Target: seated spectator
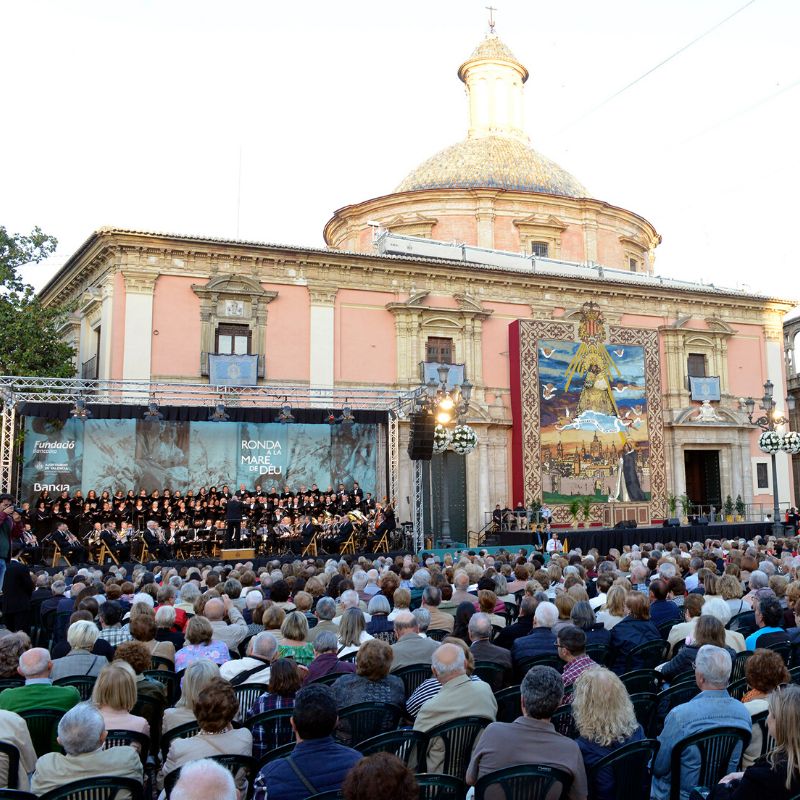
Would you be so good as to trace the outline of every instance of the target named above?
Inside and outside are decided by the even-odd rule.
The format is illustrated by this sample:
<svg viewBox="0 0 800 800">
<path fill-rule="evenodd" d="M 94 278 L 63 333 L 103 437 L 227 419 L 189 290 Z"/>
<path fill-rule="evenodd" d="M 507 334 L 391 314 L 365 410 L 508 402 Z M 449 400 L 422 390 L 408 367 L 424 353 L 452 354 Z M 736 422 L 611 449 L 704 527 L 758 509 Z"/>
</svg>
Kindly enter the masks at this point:
<svg viewBox="0 0 800 800">
<path fill-rule="evenodd" d="M 572 694 L 572 686 L 583 672 L 594 667 L 598 666 L 586 653 L 586 634 L 580 629 L 572 625 L 560 628 L 556 636 L 556 652 L 566 665 L 562 673 L 562 679 L 565 689 L 565 693 L 562 703 L 566 705 L 571 702 Z"/>
<path fill-rule="evenodd" d="M 278 607 L 283 609 L 285 613 L 295 610 L 295 605 L 289 601 L 291 590 L 288 583 L 284 580 L 280 579 L 273 582 L 271 589 L 270 596 L 271 601 Z"/>
<path fill-rule="evenodd" d="M 112 648 L 121 643 L 132 639 L 128 625 L 122 626 L 121 621 L 123 617 L 123 609 L 119 602 L 109 600 L 100 605 L 98 618 L 101 625 L 100 638 L 108 642 Z"/>
<path fill-rule="evenodd" d="M 398 705 L 402 707 L 405 699 L 404 681 L 390 673 L 393 658 L 391 646 L 380 640 L 373 639 L 365 643 L 359 650 L 356 663 L 356 673 L 343 675 L 332 685 L 339 709 L 361 702 L 372 702 Z"/>
<path fill-rule="evenodd" d="M 766 647 L 783 642 L 790 643 L 789 638 L 782 626 L 783 618 L 783 610 L 778 599 L 773 596 L 766 596 L 754 604 L 755 620 L 760 628 L 745 639 L 745 646 L 747 650 L 754 650 L 759 647 Z"/>
<path fill-rule="evenodd" d="M 563 685 L 559 673 L 551 667 L 535 666 L 528 671 L 520 687 L 522 715 L 512 723 L 494 722 L 487 727 L 475 746 L 466 774 L 466 782 L 472 786 L 482 777 L 495 771 L 520 764 L 543 764 L 561 769 L 572 775 L 573 779 L 570 790 L 566 795 L 567 800 L 585 800 L 587 795 L 585 770 L 578 744 L 555 731 L 550 719 L 560 704 L 563 696 Z"/>
<path fill-rule="evenodd" d="M 577 601 L 570 614 L 570 620 L 573 625 L 583 630 L 586 635 L 586 645 L 601 645 L 610 646 L 611 632 L 607 630 L 602 622 L 596 622 L 595 613 L 591 605 L 588 601 Z"/>
<path fill-rule="evenodd" d="M 335 614 L 335 600 L 327 596 L 322 596 L 317 602 L 314 613 L 318 621 L 316 625 L 310 629 L 309 635 L 309 639 L 313 642 L 316 637 L 324 632 L 334 632 L 338 637 L 338 627 L 333 621 Z"/>
<path fill-rule="evenodd" d="M 275 638 L 279 646 L 283 640 L 281 629 L 286 616 L 284 609 L 271 603 L 266 609 L 262 616 L 262 623 L 265 631 L 271 633 Z"/>
<path fill-rule="evenodd" d="M 143 769 L 139 754 L 134 748 L 127 746 L 117 746 L 102 750 L 106 735 L 105 723 L 101 713 L 89 703 L 80 703 L 66 713 L 58 723 L 58 742 L 66 753 L 52 752 L 41 756 L 37 761 L 31 781 L 31 792 L 40 795 L 63 786 L 67 783 L 99 777 L 123 777 L 143 782 Z M 130 797 L 128 792 L 117 793 L 119 800 Z"/>
<path fill-rule="evenodd" d="M 392 600 L 393 604 L 393 608 L 388 617 L 389 621 L 393 622 L 398 614 L 404 612 L 410 612 L 410 606 L 411 600 L 410 591 L 406 588 L 397 588 L 394 593 Z"/>
<path fill-rule="evenodd" d="M 201 658 L 210 660 L 219 665 L 223 664 L 230 659 L 230 654 L 227 646 L 224 642 L 213 639 L 214 633 L 210 622 L 205 617 L 197 615 L 191 618 L 187 624 L 185 636 L 187 644 L 176 653 L 175 660 L 175 668 L 177 672 L 184 669 L 193 661 Z"/>
<path fill-rule="evenodd" d="M 228 596 L 224 594 L 222 598 L 212 598 L 206 603 L 202 613 L 211 624 L 213 639 L 224 643 L 230 651 L 235 652 L 247 634 L 247 626 L 240 612 Z M 226 615 L 229 621 L 225 620 Z"/>
<path fill-rule="evenodd" d="M 104 718 L 106 730 L 129 730 L 150 736 L 150 728 L 146 718 L 130 714 L 137 701 L 137 689 L 136 674 L 127 662 L 115 661 L 102 669 L 95 683 L 92 695 L 92 701 Z"/>
<path fill-rule="evenodd" d="M 705 644 L 727 649 L 732 659 L 736 656 L 735 651 L 725 646 L 725 630 L 723 624 L 713 616 L 701 615 L 689 637 L 689 642 L 683 646 L 671 660 L 658 667 L 665 681 L 669 682 L 682 673 L 692 669 L 699 649 Z"/>
<path fill-rule="evenodd" d="M 432 671 L 442 687 L 438 694 L 426 702 L 417 714 L 414 725 L 414 730 L 425 732 L 441 724 L 455 720 L 464 715 L 467 708 L 470 715 L 485 717 L 494 721 L 497 710 L 497 703 L 490 686 L 482 681 L 474 682 L 466 675 L 464 651 L 455 644 L 441 644 L 433 654 L 432 663 Z M 427 754 L 426 767 L 429 772 L 440 772 L 444 762 L 444 746 L 442 740 L 437 738 L 430 743 Z"/>
<path fill-rule="evenodd" d="M 767 723 L 769 731 L 776 741 L 776 748 L 767 758 L 761 759 L 741 772 L 729 773 L 711 792 L 708 800 L 763 800 L 768 797 L 781 800 L 796 797 L 800 790 L 800 741 L 797 736 L 800 729 L 800 686 L 790 685 L 781 691 L 771 693 L 768 703 L 769 712 Z"/>
<path fill-rule="evenodd" d="M 422 594 L 422 608 L 426 608 L 431 617 L 430 630 L 443 630 L 449 633 L 453 633 L 454 623 L 454 617 L 440 610 L 439 607 L 442 601 L 442 592 L 438 587 L 429 585 L 424 588 Z"/>
<path fill-rule="evenodd" d="M 162 732 L 164 733 L 176 727 L 196 721 L 195 710 L 195 705 L 200 695 L 210 683 L 212 679 L 220 677 L 220 668 L 213 662 L 207 659 L 199 659 L 187 665 L 181 684 L 181 695 L 174 707 L 166 709 L 163 717 Z"/>
<path fill-rule="evenodd" d="M 136 676 L 136 682 L 137 704 L 141 704 L 141 714 L 147 721 L 152 731 L 158 730 L 167 703 L 167 690 L 165 685 L 156 680 L 144 675 L 144 671 L 151 669 L 151 656 L 143 642 L 131 641 L 117 645 L 114 661 L 126 661 L 133 670 Z"/>
<path fill-rule="evenodd" d="M 22 653 L 19 659 L 18 673 L 25 678 L 25 686 L 8 688 L 0 692 L 0 709 L 15 712 L 38 708 L 50 708 L 67 711 L 81 701 L 77 687 L 53 685 L 51 676 L 52 662 L 48 651 L 42 648 L 33 648 Z"/>
<path fill-rule="evenodd" d="M 15 746 L 19 752 L 20 758 L 17 776 L 17 789 L 28 792 L 29 786 L 29 775 L 34 771 L 37 758 L 32 742 L 30 733 L 24 719 L 17 714 L 10 711 L 0 710 L 0 741 L 6 742 Z M 9 786 L 8 761 L 4 756 L 0 761 L 0 788 Z"/>
<path fill-rule="evenodd" d="M 597 621 L 602 623 L 606 630 L 612 630 L 626 615 L 625 603 L 626 593 L 624 587 L 616 585 L 612 585 L 607 594 L 605 603 L 597 613 L 596 616 Z"/>
<path fill-rule="evenodd" d="M 180 776 L 173 787 L 171 794 L 171 800 L 239 800 L 239 795 L 231 772 L 219 764 L 209 759 L 202 759 L 190 762 L 181 768 Z"/>
<path fill-rule="evenodd" d="M 252 589 L 245 597 L 245 607 L 242 611 L 243 617 L 248 626 L 247 635 L 252 636 L 265 630 L 262 623 L 263 614 L 266 606 L 262 593 L 257 589 Z"/>
<path fill-rule="evenodd" d="M 612 629 L 611 642 L 612 652 L 617 656 L 611 669 L 619 676 L 629 669 L 641 669 L 642 663 L 636 658 L 628 669 L 627 664 L 627 656 L 633 648 L 650 641 L 663 641 L 658 629 L 649 619 L 649 605 L 647 596 L 636 590 L 627 593 L 625 603 L 627 616 Z"/>
<path fill-rule="evenodd" d="M 730 696 L 726 690 L 732 666 L 730 654 L 724 649 L 710 645 L 703 645 L 697 654 L 695 661 L 695 678 L 701 693 L 691 700 L 672 709 L 667 715 L 662 732 L 659 736 L 660 748 L 653 765 L 653 779 L 651 794 L 652 800 L 668 800 L 670 796 L 670 783 L 672 751 L 676 744 L 690 735 L 724 726 L 733 726 L 743 729 L 749 734 L 751 730 L 750 715 L 741 703 Z M 693 787 L 698 785 L 699 753 L 696 748 L 690 748 L 683 754 L 680 793 L 681 800 L 687 800 Z M 732 771 L 740 761 L 742 747 L 736 746 L 727 770 Z"/>
<path fill-rule="evenodd" d="M 578 732 L 576 743 L 580 749 L 587 772 L 598 761 L 621 747 L 645 737 L 642 728 L 637 721 L 633 706 L 626 688 L 615 674 L 606 668 L 596 666 L 583 672 L 575 682 L 572 700 L 572 712 Z M 595 785 L 590 788 L 590 796 L 596 800 L 614 800 L 617 796 L 614 771 L 609 768 L 603 770 L 597 775 Z"/>
<path fill-rule="evenodd" d="M 212 678 L 195 702 L 194 712 L 201 731 L 195 736 L 190 738 L 177 738 L 172 740 L 161 773 L 162 779 L 176 769 L 195 760 L 224 754 L 250 756 L 253 748 L 253 736 L 247 728 L 234 728 L 232 724 L 234 718 L 239 710 L 239 702 L 230 683 L 221 678 Z M 242 790 L 246 782 L 243 775 L 235 777 L 237 788 Z"/>
<path fill-rule="evenodd" d="M 157 629 L 154 612 L 148 614 L 139 614 L 130 621 L 129 629 L 134 641 L 141 642 L 147 649 L 151 656 L 155 656 L 166 659 L 174 665 L 175 657 L 175 648 L 171 641 L 157 641 L 156 636 Z"/>
<path fill-rule="evenodd" d="M 727 625 L 731 618 L 729 607 L 721 597 L 712 597 L 704 596 L 704 600 L 701 611 L 701 616 L 714 616 L 721 622 L 723 626 Z M 745 640 L 742 634 L 737 631 L 729 630 L 725 627 L 725 645 L 736 653 L 745 651 Z"/>
<path fill-rule="evenodd" d="M 542 602 L 537 605 L 534 615 L 533 627 L 529 635 L 519 638 L 514 642 L 511 653 L 515 665 L 524 659 L 541 655 L 555 655 L 556 651 L 555 646 L 556 638 L 551 629 L 558 621 L 558 610 L 554 603 Z"/>
<path fill-rule="evenodd" d="M 338 656 L 341 657 L 357 651 L 361 645 L 372 638 L 366 631 L 366 624 L 363 613 L 357 608 L 348 608 L 342 615 L 338 626 L 339 646 Z"/>
<path fill-rule="evenodd" d="M 519 607 L 519 615 L 513 623 L 497 633 L 493 643 L 498 646 L 510 650 L 517 639 L 529 634 L 533 627 L 535 610 L 538 602 L 532 597 L 526 596 L 522 598 Z"/>
<path fill-rule="evenodd" d="M 293 708 L 296 695 L 302 685 L 302 676 L 296 664 L 290 659 L 278 659 L 272 664 L 267 692 L 261 695 L 249 709 L 243 709 L 243 718 L 248 719 L 259 714 L 276 709 Z M 253 755 L 260 759 L 268 752 L 284 743 L 286 739 L 285 735 L 288 729 L 288 720 L 282 719 L 268 725 L 256 725 L 253 729 Z"/>
<path fill-rule="evenodd" d="M 155 609 L 156 615 L 161 608 L 171 608 L 174 612 L 175 620 L 173 624 L 175 632 L 183 632 L 189 617 L 184 609 L 175 607 L 177 592 L 176 587 L 168 583 L 163 585 L 158 589 L 157 598 L 157 605 Z M 175 649 L 180 649 L 177 645 Z M 159 624 L 157 619 L 157 625 Z"/>
<path fill-rule="evenodd" d="M 676 604 L 667 598 L 668 591 L 668 587 L 665 581 L 658 579 L 652 581 L 649 586 L 650 610 L 650 620 L 657 626 L 663 623 L 672 621 L 681 622 L 681 614 L 680 610 Z"/>
<path fill-rule="evenodd" d="M 99 632 L 96 625 L 92 622 L 83 620 L 70 625 L 67 634 L 67 640 L 71 649 L 66 656 L 54 660 L 50 678 L 54 680 L 65 677 L 82 676 L 97 676 L 108 661 L 104 656 L 95 655 L 91 652 L 98 638 Z"/>
<path fill-rule="evenodd" d="M 394 800 L 419 800 L 419 789 L 413 771 L 393 753 L 380 752 L 361 759 L 348 773 L 342 786 L 342 793 L 344 800 L 370 800 L 382 796 L 390 797 Z"/>
<path fill-rule="evenodd" d="M 18 632 L 9 634 L 0 638 L 0 678 L 14 678 L 18 676 L 19 659 L 22 654 L 31 648 L 31 640 L 27 633 L 20 631 Z"/>
<path fill-rule="evenodd" d="M 242 659 L 232 659 L 224 663 L 219 670 L 221 677 L 232 682 L 234 686 L 250 683 L 268 683 L 271 663 L 278 657 L 278 645 L 271 633 L 262 632 L 251 639 L 247 647 L 247 654 Z"/>
<path fill-rule="evenodd" d="M 113 659 L 114 647 L 106 640 L 98 637 L 91 651 L 95 655 L 102 656 L 109 661 Z M 51 657 L 53 660 L 64 657 L 69 654 L 71 649 L 68 641 L 65 639 L 54 644 L 51 650 Z M 69 625 L 79 621 L 86 621 L 94 623 L 94 618 L 89 610 L 80 610 L 72 613 L 69 619 Z"/>
<path fill-rule="evenodd" d="M 339 648 L 338 638 L 335 633 L 325 631 L 314 639 L 313 646 L 315 657 L 313 661 L 309 664 L 307 673 L 303 681 L 304 686 L 318 679 L 330 674 L 345 674 L 355 672 L 355 665 L 347 661 L 341 661 L 336 654 Z"/>
<path fill-rule="evenodd" d="M 337 721 L 337 709 L 335 697 L 330 687 L 319 685 L 309 685 L 298 692 L 290 722 L 295 734 L 297 743 L 291 755 L 292 765 L 284 758 L 276 759 L 267 763 L 260 771 L 254 783 L 254 800 L 295 800 L 315 793 L 340 791 L 345 777 L 350 770 L 362 757 L 359 752 L 334 742 L 332 737 Z"/>
<path fill-rule="evenodd" d="M 281 627 L 282 641 L 278 646 L 279 658 L 292 658 L 298 664 L 306 666 L 314 659 L 313 647 L 308 640 L 309 629 L 307 619 L 302 612 L 296 610 L 288 613 Z"/>
<path fill-rule="evenodd" d="M 189 581 L 181 586 L 179 601 L 175 603 L 175 608 L 182 610 L 186 613 L 187 617 L 195 614 L 194 604 L 200 596 L 200 591 L 197 585 Z"/>
<path fill-rule="evenodd" d="M 395 671 L 403 667 L 415 664 L 426 664 L 431 663 L 433 653 L 439 645 L 434 639 L 419 637 L 419 624 L 417 619 L 411 612 L 405 611 L 397 615 L 394 621 L 394 627 L 396 642 L 392 645 L 393 657 L 391 671 Z"/>
<path fill-rule="evenodd" d="M 512 661 L 510 653 L 505 649 L 491 643 L 492 624 L 488 615 L 481 613 L 476 613 L 470 619 L 468 629 L 471 642 L 471 651 L 476 662 L 488 662 L 504 667 L 506 680 L 511 678 Z"/>
<path fill-rule="evenodd" d="M 717 590 L 720 596 L 726 603 L 729 607 L 732 617 L 740 613 L 751 610 L 749 604 L 746 604 L 742 598 L 743 590 L 741 583 L 734 575 L 726 574 L 719 577 L 717 581 Z"/>
<path fill-rule="evenodd" d="M 184 646 L 185 640 L 184 634 L 177 622 L 175 606 L 169 604 L 158 606 L 155 613 L 155 621 L 156 627 L 155 640 L 158 642 L 167 642 L 172 644 L 173 650 L 173 663 L 174 661 L 174 652 L 180 649 Z"/>
<path fill-rule="evenodd" d="M 370 598 L 368 606 L 368 612 L 371 618 L 366 627 L 366 631 L 370 636 L 383 639 L 391 644 L 394 640 L 394 629 L 393 622 L 389 620 L 390 607 L 388 599 L 382 594 L 375 594 Z"/>
<path fill-rule="evenodd" d="M 689 594 L 686 598 L 683 606 L 684 622 L 679 623 L 672 627 L 668 635 L 668 642 L 673 648 L 678 642 L 687 640 L 692 632 L 697 621 L 701 615 L 704 603 L 704 599 L 702 595 L 696 594 Z"/>
<path fill-rule="evenodd" d="M 498 602 L 497 596 L 493 590 L 487 589 L 480 589 L 478 592 L 478 601 L 476 605 L 476 612 L 484 613 L 488 615 L 491 621 L 492 625 L 496 625 L 499 627 L 505 627 L 507 621 L 505 617 L 495 612 L 499 607 L 504 605 Z"/>
<path fill-rule="evenodd" d="M 751 718 L 768 708 L 769 696 L 782 685 L 790 681 L 789 673 L 780 655 L 776 652 L 766 649 L 757 649 L 747 661 L 745 668 L 745 676 L 750 690 L 741 698 Z M 761 754 L 762 736 L 760 725 L 756 724 L 752 726 L 751 740 L 742 758 L 742 764 L 744 768 L 751 766 Z"/>
</svg>

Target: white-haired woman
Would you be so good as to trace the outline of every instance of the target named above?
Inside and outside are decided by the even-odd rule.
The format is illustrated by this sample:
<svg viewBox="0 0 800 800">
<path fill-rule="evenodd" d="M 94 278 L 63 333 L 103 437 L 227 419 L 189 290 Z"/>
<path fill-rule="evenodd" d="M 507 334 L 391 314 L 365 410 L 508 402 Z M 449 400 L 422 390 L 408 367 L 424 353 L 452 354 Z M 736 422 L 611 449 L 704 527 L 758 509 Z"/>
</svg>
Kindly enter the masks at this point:
<svg viewBox="0 0 800 800">
<path fill-rule="evenodd" d="M 579 734 L 576 741 L 581 751 L 587 772 L 599 760 L 620 747 L 643 738 L 643 731 L 636 718 L 634 709 L 625 686 L 614 673 L 603 667 L 594 667 L 583 672 L 575 682 L 572 703 L 572 712 Z M 598 800 L 612 800 L 616 797 L 614 772 L 611 768 L 600 770 L 594 781 L 594 788 L 590 787 L 590 795 Z"/>
<path fill-rule="evenodd" d="M 190 663 L 186 668 L 181 685 L 181 697 L 174 707 L 165 709 L 163 719 L 162 728 L 163 734 L 180 725 L 196 721 L 194 705 L 201 693 L 213 678 L 220 677 L 219 666 L 208 659 L 201 658 Z"/>
<path fill-rule="evenodd" d="M 67 633 L 67 639 L 71 649 L 66 656 L 54 660 L 50 678 L 54 681 L 60 678 L 82 676 L 96 677 L 109 660 L 103 656 L 96 655 L 91 652 L 99 635 L 99 631 L 95 623 L 87 620 L 81 620 L 71 624 Z"/>
</svg>

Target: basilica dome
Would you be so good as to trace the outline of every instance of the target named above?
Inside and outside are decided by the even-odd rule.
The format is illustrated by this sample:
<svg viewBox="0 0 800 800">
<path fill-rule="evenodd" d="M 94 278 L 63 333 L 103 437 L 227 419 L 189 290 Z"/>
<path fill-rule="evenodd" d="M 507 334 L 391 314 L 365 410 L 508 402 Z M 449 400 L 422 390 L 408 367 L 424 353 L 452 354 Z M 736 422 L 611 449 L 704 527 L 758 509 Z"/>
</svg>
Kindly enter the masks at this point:
<svg viewBox="0 0 800 800">
<path fill-rule="evenodd" d="M 512 191 L 526 191 L 571 197 L 587 197 L 586 190 L 575 177 L 519 139 L 502 136 L 490 135 L 465 140 L 446 148 L 425 161 L 405 178 L 394 191 L 398 192 L 442 188 L 493 188 Z"/>
</svg>

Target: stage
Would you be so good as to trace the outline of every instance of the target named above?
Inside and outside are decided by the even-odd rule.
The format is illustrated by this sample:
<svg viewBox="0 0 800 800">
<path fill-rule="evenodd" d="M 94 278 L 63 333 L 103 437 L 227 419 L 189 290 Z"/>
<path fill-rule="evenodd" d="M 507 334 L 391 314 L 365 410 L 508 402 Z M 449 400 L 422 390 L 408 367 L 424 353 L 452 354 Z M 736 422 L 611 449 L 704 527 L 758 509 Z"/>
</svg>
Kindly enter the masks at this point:
<svg viewBox="0 0 800 800">
<path fill-rule="evenodd" d="M 757 535 L 765 537 L 772 533 L 772 523 L 744 523 L 724 523 L 705 525 L 691 525 L 676 527 L 651 526 L 625 529 L 621 528 L 595 528 L 558 531 L 560 540 L 567 542 L 570 548 L 579 547 L 585 553 L 592 548 L 596 548 L 603 556 L 613 548 L 621 550 L 623 546 L 644 543 L 675 541 L 680 542 L 704 541 L 709 538 L 716 539 L 744 538 L 749 540 Z M 525 545 L 538 547 L 539 543 L 536 533 L 527 531 L 509 531 L 492 534 L 498 546 L 508 548 Z M 544 536 L 541 546 L 545 545 Z"/>
</svg>

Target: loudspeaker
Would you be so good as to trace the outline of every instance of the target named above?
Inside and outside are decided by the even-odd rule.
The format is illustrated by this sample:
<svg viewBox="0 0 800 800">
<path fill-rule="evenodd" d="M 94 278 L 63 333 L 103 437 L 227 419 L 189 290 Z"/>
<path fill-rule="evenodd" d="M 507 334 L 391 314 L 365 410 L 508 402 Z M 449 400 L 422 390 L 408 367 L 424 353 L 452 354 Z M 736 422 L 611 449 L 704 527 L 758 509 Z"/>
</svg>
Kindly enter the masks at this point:
<svg viewBox="0 0 800 800">
<path fill-rule="evenodd" d="M 622 520 L 616 523 L 614 527 L 616 529 L 630 529 L 637 528 L 637 524 L 636 520 L 632 519 L 628 519 L 626 520 Z"/>
<path fill-rule="evenodd" d="M 670 518 L 664 521 L 663 527 L 680 527 L 681 523 L 679 518 Z"/>
<path fill-rule="evenodd" d="M 423 411 L 410 414 L 410 434 L 408 448 L 408 455 L 411 460 L 420 460 L 431 461 L 433 451 L 435 421 L 432 415 Z"/>
</svg>

